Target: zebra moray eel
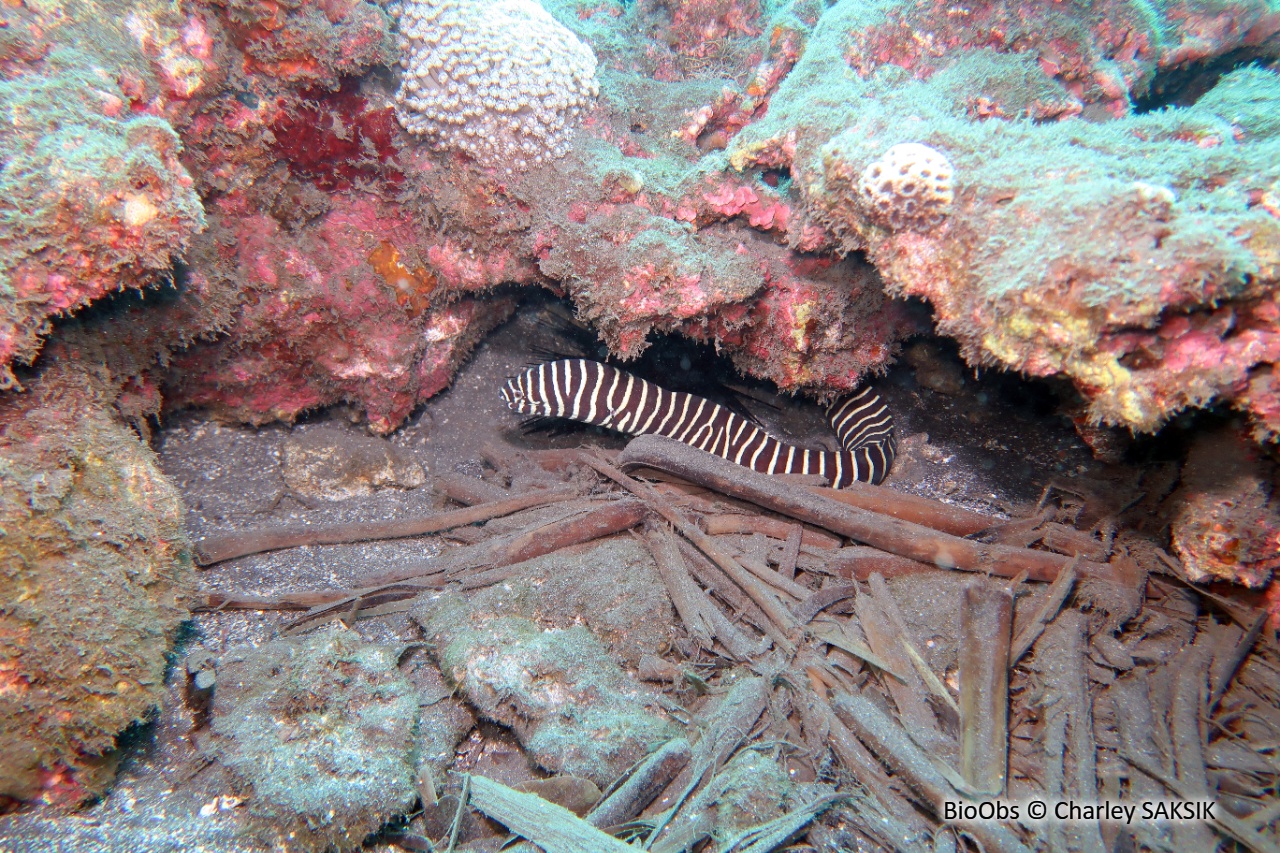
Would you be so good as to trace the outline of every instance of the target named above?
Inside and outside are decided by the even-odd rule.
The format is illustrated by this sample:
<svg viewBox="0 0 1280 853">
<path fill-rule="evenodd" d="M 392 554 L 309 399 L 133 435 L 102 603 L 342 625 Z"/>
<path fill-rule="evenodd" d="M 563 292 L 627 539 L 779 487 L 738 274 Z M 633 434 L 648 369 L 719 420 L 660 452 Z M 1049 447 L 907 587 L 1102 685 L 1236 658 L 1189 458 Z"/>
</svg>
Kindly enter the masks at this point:
<svg viewBox="0 0 1280 853">
<path fill-rule="evenodd" d="M 687 393 L 670 391 L 610 366 L 586 359 L 566 359 L 540 364 L 509 380 L 500 393 L 509 408 L 524 414 L 568 418 L 634 435 L 654 434 L 673 438 L 763 473 L 817 474 L 837 489 L 858 481 L 878 483 L 887 475 L 897 451 L 891 414 L 869 387 L 827 411 L 843 450 L 836 452 L 798 448 L 774 437 L 748 419 L 706 399 Z"/>
</svg>

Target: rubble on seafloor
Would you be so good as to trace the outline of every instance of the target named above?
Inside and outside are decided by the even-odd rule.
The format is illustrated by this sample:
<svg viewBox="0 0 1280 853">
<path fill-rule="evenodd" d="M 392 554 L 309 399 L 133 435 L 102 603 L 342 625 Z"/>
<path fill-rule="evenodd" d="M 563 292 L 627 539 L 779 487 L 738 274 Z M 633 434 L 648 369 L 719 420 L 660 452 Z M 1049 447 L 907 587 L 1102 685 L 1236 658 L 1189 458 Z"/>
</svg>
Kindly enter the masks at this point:
<svg viewBox="0 0 1280 853">
<path fill-rule="evenodd" d="M 346 412 L 288 427 L 232 427 L 186 413 L 157 434 L 161 468 L 181 489 L 198 563 L 192 635 L 151 701 L 160 707 L 150 730 L 123 751 L 119 778 L 80 819 L 29 809 L 0 820 L 0 846 L 62 844 L 65 849 L 352 850 L 498 850 L 513 832 L 549 850 L 570 836 L 590 850 L 624 849 L 653 833 L 655 849 L 798 849 L 930 849 L 938 833 L 991 850 L 1048 849 L 1051 825 L 944 818 L 945 802 L 978 797 L 1119 802 L 1212 798 L 1226 819 L 1208 823 L 1074 824 L 1061 830 L 1091 843 L 1200 849 L 1224 837 L 1256 850 L 1273 843 L 1269 734 L 1280 721 L 1273 674 L 1280 661 L 1262 597 L 1193 584 L 1181 553 L 1160 549 L 1197 512 L 1218 513 L 1231 494 L 1197 505 L 1193 488 L 1264 488 L 1236 475 L 1202 484 L 1209 461 L 1251 446 L 1243 424 L 1185 430 L 1193 449 L 1187 472 L 1157 444 L 1144 462 L 1095 462 L 1066 415 L 1047 416 L 1026 398 L 1027 386 L 996 375 L 965 378 L 965 395 L 936 380 L 961 364 L 945 344 L 925 341 L 879 387 L 897 418 L 902 451 L 888 486 L 851 489 L 835 502 L 828 491 L 752 473 L 699 453 L 592 433 L 522 434 L 494 391 L 547 329 L 544 312 L 524 309 L 467 364 L 455 385 L 390 438 L 372 436 Z M 815 444 L 825 428 L 813 406 L 763 407 L 761 389 L 743 385 L 744 400 L 773 429 Z M 685 349 L 674 371 L 725 371 Z M 989 574 L 937 569 L 939 560 L 966 567 L 979 554 Z M 397 470 L 427 472 L 425 480 L 385 476 L 392 459 Z"/>
<path fill-rule="evenodd" d="M 4 844 L 75 849 L 351 849 L 361 845 L 495 849 L 507 834 L 604 850 L 652 834 L 655 848 L 774 849 L 793 838 L 815 850 L 933 846 L 1205 848 L 1223 838 L 1250 850 L 1275 846 L 1275 652 L 1280 323 L 1280 14 L 1274 1 L 1062 4 L 675 0 L 617 3 L 505 0 L 497 17 L 473 0 L 109 1 L 0 6 L 0 585 L 0 801 Z M 460 369 L 509 317 L 525 339 L 550 290 L 614 358 L 656 357 L 658 378 L 679 379 L 681 340 L 705 343 L 730 360 L 714 376 L 761 399 L 781 390 L 829 400 L 894 367 L 884 391 L 899 416 L 901 451 L 894 479 L 857 511 L 818 506 L 799 483 L 771 497 L 713 470 L 697 488 L 629 480 L 605 458 L 561 452 L 581 439 L 514 440 L 495 388 L 538 350 L 505 344 L 506 359 Z M 996 791 L 1013 798 L 1217 799 L 1217 823 L 1048 827 L 943 819 L 942 803 Z M 804 404 L 775 400 L 776 416 L 816 444 L 825 436 Z M 991 367 L 1047 381 L 1015 386 L 1037 417 L 1020 420 Z M 283 761 L 323 753 L 336 738 L 366 742 L 337 763 Z M 272 656 L 294 657 L 296 684 L 263 676 Z M 970 581 L 936 564 L 1011 576 Z M 882 513 L 921 524 L 906 541 Z M 217 566 L 193 580 L 192 558 Z"/>
</svg>

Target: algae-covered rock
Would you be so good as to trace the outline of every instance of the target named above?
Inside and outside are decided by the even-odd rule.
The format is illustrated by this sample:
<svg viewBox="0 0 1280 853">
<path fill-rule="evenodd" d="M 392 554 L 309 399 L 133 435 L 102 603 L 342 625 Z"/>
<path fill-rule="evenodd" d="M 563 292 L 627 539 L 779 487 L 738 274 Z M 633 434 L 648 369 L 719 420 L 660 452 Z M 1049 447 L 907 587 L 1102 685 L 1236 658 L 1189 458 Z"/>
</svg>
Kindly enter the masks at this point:
<svg viewBox="0 0 1280 853">
<path fill-rule="evenodd" d="M 167 655 L 179 625 L 186 617 L 193 572 L 179 495 L 159 469 L 155 455 L 97 399 L 87 378 L 67 372 L 45 374 L 28 393 L 0 397 L 0 599 L 6 604 L 0 612 L 0 800 L 74 806 L 102 792 L 113 775 L 116 734 L 146 715 L 161 700 Z"/>
<path fill-rule="evenodd" d="M 492 617 L 455 594 L 446 594 L 419 608 L 414 614 L 432 639 L 442 670 L 482 715 L 511 729 L 539 764 L 550 771 L 588 778 L 603 788 L 656 745 L 679 735 L 678 728 L 657 709 L 657 698 L 629 676 L 610 657 L 603 643 L 585 626 L 549 630 L 529 619 L 511 616 Z"/>
<path fill-rule="evenodd" d="M 334 626 L 301 639 L 280 639 L 224 659 L 218 666 L 211 722 L 210 753 L 244 785 L 249 796 L 248 807 L 261 834 L 278 845 L 300 850 L 353 849 L 390 818 L 408 812 L 418 796 L 415 783 L 419 700 L 416 690 L 397 668 L 394 650 L 366 642 L 344 627 Z"/>
<path fill-rule="evenodd" d="M 1252 448 L 1242 431 L 1224 429 L 1202 435 L 1190 450 L 1179 489 L 1172 497 L 1171 544 L 1191 582 L 1230 581 L 1255 589 L 1265 587 L 1280 564 L 1280 502 L 1273 496 L 1276 468 Z"/>
<path fill-rule="evenodd" d="M 799 208 L 847 252 L 865 252 L 891 295 L 928 300 L 940 332 L 957 340 L 967 363 L 1070 379 L 1088 405 L 1087 421 L 1151 433 L 1183 409 L 1225 402 L 1250 411 L 1262 436 L 1269 434 L 1271 403 L 1261 376 L 1280 356 L 1276 306 L 1280 285 L 1280 220 L 1266 205 L 1280 155 L 1277 115 L 1280 75 L 1264 66 L 1239 68 L 1214 80 L 1194 101 L 1156 110 L 1137 107 L 1157 66 L 1177 55 L 1174 37 L 1118 77 L 1109 62 L 1064 88 L 1061 64 L 1020 37 L 992 50 L 969 43 L 978 23 L 935 20 L 938 8 L 904 3 L 842 2 L 824 12 L 794 69 L 778 86 L 767 115 L 743 129 L 729 147 L 729 161 L 738 169 L 788 167 Z M 866 178 L 899 146 L 926 147 L 951 167 L 947 214 L 912 224 L 887 216 L 897 192 L 870 193 Z M 983 12 L 1041 18 L 1024 32 L 1074 32 L 1081 45 L 1097 37 L 1081 17 L 1034 4 L 985 5 Z M 1269 20 L 1256 37 L 1271 52 L 1280 48 L 1266 3 L 1238 7 L 1239 20 Z M 899 202 L 918 206 L 923 181 L 911 181 Z M 921 45 L 945 34 L 936 55 L 918 56 Z M 1177 15 L 1165 35 L 1190 24 Z M 929 40 L 900 39 L 901 34 L 923 32 Z M 1211 54 L 1232 46 L 1203 44 Z M 793 233 L 789 245 L 804 248 Z"/>
<path fill-rule="evenodd" d="M 0 162 L 0 371 L 0 390 L 16 384 L 9 363 L 33 360 L 51 316 L 75 310 L 96 299 L 123 288 L 143 288 L 170 274 L 175 260 L 204 225 L 203 208 L 179 156 L 181 145 L 169 122 L 151 115 L 133 115 L 114 73 L 97 66 L 93 57 L 65 49 L 52 54 L 43 70 L 0 82 Z"/>
<path fill-rule="evenodd" d="M 523 563 L 518 573 L 502 583 L 470 594 L 469 605 L 472 611 L 487 616 L 516 616 L 526 618 L 546 627 L 567 628 L 583 624 L 606 645 L 612 657 L 627 667 L 635 667 L 643 656 L 661 648 L 669 641 L 676 616 L 650 552 L 632 538 L 612 537 L 591 544 L 589 548 L 569 559 L 562 553 L 552 553 Z"/>
</svg>

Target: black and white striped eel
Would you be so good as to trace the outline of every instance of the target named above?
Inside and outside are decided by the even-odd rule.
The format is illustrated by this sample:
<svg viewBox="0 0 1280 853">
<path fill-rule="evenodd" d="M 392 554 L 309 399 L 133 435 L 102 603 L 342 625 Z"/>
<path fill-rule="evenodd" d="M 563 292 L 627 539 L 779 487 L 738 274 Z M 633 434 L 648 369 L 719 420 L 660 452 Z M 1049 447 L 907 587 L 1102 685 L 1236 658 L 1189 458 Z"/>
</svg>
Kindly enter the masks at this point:
<svg viewBox="0 0 1280 853">
<path fill-rule="evenodd" d="M 567 418 L 635 435 L 654 434 L 673 438 L 763 473 L 815 474 L 825 478 L 836 489 L 858 481 L 878 483 L 887 475 L 897 452 L 892 417 L 875 393 L 868 388 L 827 410 L 843 451 L 800 449 L 768 434 L 763 428 L 718 404 L 692 394 L 670 391 L 610 366 L 586 359 L 568 359 L 543 363 L 508 381 L 501 394 L 508 407 L 523 414 Z"/>
</svg>

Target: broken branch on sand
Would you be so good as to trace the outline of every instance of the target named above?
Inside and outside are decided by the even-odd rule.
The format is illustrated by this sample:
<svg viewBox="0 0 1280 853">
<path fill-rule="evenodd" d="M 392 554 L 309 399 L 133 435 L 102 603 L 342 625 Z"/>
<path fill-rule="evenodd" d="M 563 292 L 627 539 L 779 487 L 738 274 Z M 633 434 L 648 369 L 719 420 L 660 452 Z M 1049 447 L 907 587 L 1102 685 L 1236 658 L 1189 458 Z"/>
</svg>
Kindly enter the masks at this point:
<svg viewBox="0 0 1280 853">
<path fill-rule="evenodd" d="M 990 798 L 1001 796 L 1007 785 L 1009 652 L 1013 606 L 1013 595 L 1006 585 L 983 578 L 974 578 L 964 588 L 961 609 L 959 656 L 961 747 L 960 772 L 971 795 Z"/>
<path fill-rule="evenodd" d="M 734 581 L 770 619 L 773 626 L 761 626 L 780 647 L 790 650 L 793 646 L 785 637 L 797 627 L 795 619 L 772 592 L 766 591 L 758 580 L 735 560 L 719 549 L 711 539 L 689 520 L 662 500 L 650 487 L 631 478 L 612 466 L 587 454 L 583 454 L 582 461 L 635 495 L 647 504 L 649 508 L 667 520 Z"/>
<path fill-rule="evenodd" d="M 827 487 L 808 487 L 812 493 L 831 498 L 848 505 L 911 522 L 957 536 L 967 536 L 1001 523 L 1000 519 L 967 510 L 935 500 L 897 491 L 885 486 L 856 481 L 838 490 Z"/>
<path fill-rule="evenodd" d="M 619 466 L 625 470 L 649 468 L 670 473 L 698 484 L 856 540 L 897 555 L 944 568 L 985 572 L 1011 578 L 1025 571 L 1030 579 L 1053 581 L 1069 559 L 1049 552 L 969 541 L 925 526 L 851 506 L 835 499 L 793 487 L 677 441 L 656 436 L 642 436 L 633 440 L 619 456 Z M 1109 565 L 1082 561 L 1081 571 L 1111 579 L 1115 573 Z"/>
<path fill-rule="evenodd" d="M 204 567 L 227 560 L 263 552 L 310 545 L 340 544 L 426 535 L 503 516 L 534 507 L 571 499 L 579 495 L 566 489 L 529 494 L 428 516 L 376 522 L 351 522 L 310 525 L 295 525 L 211 535 L 196 543 L 195 554 L 197 565 Z"/>
<path fill-rule="evenodd" d="M 418 563 L 393 571 L 366 575 L 355 579 L 355 585 L 344 589 L 292 594 L 290 603 L 314 602 L 308 611 L 288 628 L 295 630 L 323 619 L 339 617 L 393 600 L 402 601 L 428 589 L 439 588 L 449 581 L 461 580 L 466 587 L 473 588 L 498 582 L 508 576 L 507 567 L 540 556 L 629 529 L 644 519 L 647 513 L 643 503 L 630 499 L 588 503 L 583 512 L 548 523 L 539 523 L 476 545 L 464 547 L 430 561 Z M 227 609 L 237 603 L 253 601 L 244 596 L 227 596 L 211 595 L 204 609 Z"/>
</svg>

